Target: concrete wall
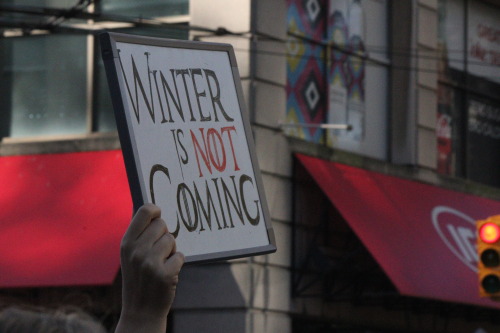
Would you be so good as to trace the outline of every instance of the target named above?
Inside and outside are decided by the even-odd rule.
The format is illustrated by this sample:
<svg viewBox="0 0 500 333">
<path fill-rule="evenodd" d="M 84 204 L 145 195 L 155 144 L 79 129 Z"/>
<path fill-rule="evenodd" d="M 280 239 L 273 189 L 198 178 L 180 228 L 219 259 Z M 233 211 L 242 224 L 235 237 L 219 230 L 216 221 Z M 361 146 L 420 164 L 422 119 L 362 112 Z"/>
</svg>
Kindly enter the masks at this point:
<svg viewBox="0 0 500 333">
<path fill-rule="evenodd" d="M 417 74 L 416 90 L 417 116 L 417 126 L 418 140 L 417 145 L 418 157 L 417 161 L 418 166 L 432 169 L 436 169 L 437 165 L 437 145 L 436 130 L 437 108 L 437 31 L 438 23 L 437 0 L 419 0 L 417 4 L 416 20 L 417 22 Z"/>
<path fill-rule="evenodd" d="M 286 109 L 286 44 L 263 36 L 268 35 L 281 39 L 286 39 L 286 1 L 247 0 L 217 1 L 192 0 L 190 4 L 191 24 L 215 29 L 221 27 L 235 33 L 245 33 L 245 36 L 204 36 L 198 33 L 197 38 L 204 41 L 231 43 L 234 48 L 253 131 L 257 154 L 276 238 L 278 250 L 275 254 L 193 267 L 184 267 L 174 307 L 175 311 L 173 322 L 174 332 L 231 332 L 264 333 L 291 332 L 290 307 L 291 201 L 291 166 L 292 160 L 288 142 L 278 127 Z"/>
<path fill-rule="evenodd" d="M 276 237 L 278 249 L 275 254 L 254 258 L 254 269 L 256 280 L 255 298 L 252 313 L 255 317 L 255 323 L 248 332 L 291 332 L 291 321 L 289 313 L 291 309 L 290 274 L 292 203 L 292 166 L 291 153 L 288 142 L 278 126 L 285 116 L 286 102 L 286 44 L 280 41 L 287 39 L 286 26 L 286 1 L 255 0 L 252 15 L 253 21 L 254 45 L 256 53 L 255 60 L 255 74 L 253 82 L 255 102 L 254 113 L 254 125 L 257 153 L 263 174 L 266 193 Z M 277 41 L 264 36 L 275 37 Z"/>
<path fill-rule="evenodd" d="M 437 107 L 437 29 L 438 23 L 437 0 L 417 0 L 415 1 L 396 1 L 391 3 L 392 11 L 391 23 L 394 28 L 391 33 L 393 55 L 392 60 L 393 68 L 392 72 L 391 109 L 391 120 L 392 124 L 391 143 L 392 148 L 390 162 L 398 164 L 413 165 L 432 170 L 437 168 L 437 146 L 436 129 Z"/>
<path fill-rule="evenodd" d="M 391 29 L 390 34 L 392 55 L 391 60 L 393 67 L 391 71 L 391 80 L 389 97 L 391 108 L 390 118 L 391 120 L 391 130 L 390 137 L 391 145 L 390 162 L 397 164 L 410 165 L 416 164 L 417 156 L 417 131 L 415 126 L 417 110 L 415 104 L 416 96 L 414 87 L 415 83 L 415 72 L 409 69 L 416 67 L 415 60 L 411 57 L 407 56 L 408 52 L 403 52 L 400 50 L 411 50 L 415 48 L 414 17 L 415 8 L 412 1 L 395 1 L 391 3 L 391 11 L 399 14 L 397 15 L 390 15 L 391 27 L 397 27 L 397 29 Z"/>
</svg>

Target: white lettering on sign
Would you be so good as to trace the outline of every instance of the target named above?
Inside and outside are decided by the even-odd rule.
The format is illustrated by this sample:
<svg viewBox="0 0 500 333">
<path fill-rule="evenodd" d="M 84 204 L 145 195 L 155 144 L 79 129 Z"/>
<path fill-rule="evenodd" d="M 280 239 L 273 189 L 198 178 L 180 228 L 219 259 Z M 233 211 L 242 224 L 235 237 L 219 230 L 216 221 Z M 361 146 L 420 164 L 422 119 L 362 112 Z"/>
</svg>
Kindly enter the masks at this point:
<svg viewBox="0 0 500 333">
<path fill-rule="evenodd" d="M 500 140 L 500 109 L 483 103 L 475 100 L 470 100 L 468 110 L 469 114 L 468 118 L 468 130 L 473 133 L 484 136 L 489 137 L 496 140 Z"/>
<path fill-rule="evenodd" d="M 176 241 L 177 249 L 185 255 L 187 263 L 202 262 L 269 253 L 276 251 L 273 233 L 248 118 L 244 106 L 242 91 L 233 49 L 230 45 L 197 42 L 179 41 L 111 33 L 107 33 L 100 36 L 106 69 L 112 94 L 115 113 L 135 209 L 145 203 L 154 203 L 162 209 L 162 217 Z"/>
<path fill-rule="evenodd" d="M 473 271 L 477 273 L 477 266 L 478 258 L 476 250 L 476 241 L 475 220 L 467 215 L 455 209 L 444 206 L 436 206 L 432 211 L 431 215 L 433 224 L 437 232 L 451 252 Z"/>
<path fill-rule="evenodd" d="M 468 262 L 473 262 L 478 260 L 477 254 L 474 245 L 475 240 L 475 236 L 469 228 L 459 227 L 454 226 L 448 223 L 447 227 L 455 242 L 459 248 L 462 255 Z"/>
</svg>

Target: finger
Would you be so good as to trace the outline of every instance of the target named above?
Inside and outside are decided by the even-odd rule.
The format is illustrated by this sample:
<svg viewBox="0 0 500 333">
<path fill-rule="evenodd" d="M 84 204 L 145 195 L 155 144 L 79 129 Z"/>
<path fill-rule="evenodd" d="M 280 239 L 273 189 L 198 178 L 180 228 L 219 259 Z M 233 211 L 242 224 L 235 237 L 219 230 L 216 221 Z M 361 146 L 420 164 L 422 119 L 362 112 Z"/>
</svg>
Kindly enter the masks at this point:
<svg viewBox="0 0 500 333">
<path fill-rule="evenodd" d="M 163 219 L 159 218 L 154 218 L 142 233 L 137 239 L 137 242 L 141 244 L 148 244 L 150 248 L 156 242 L 165 234 L 169 231 Z"/>
<path fill-rule="evenodd" d="M 160 259 L 160 262 L 163 263 L 173 254 L 175 253 L 175 240 L 173 236 L 166 232 L 163 236 L 154 243 L 151 251 L 152 255 Z"/>
<path fill-rule="evenodd" d="M 170 255 L 171 255 L 177 252 L 175 237 L 171 234 L 169 232 L 169 235 L 173 236 L 171 237 L 173 240 L 173 247 L 171 251 L 170 250 Z"/>
<path fill-rule="evenodd" d="M 124 236 L 124 239 L 129 239 L 136 240 L 144 231 L 153 219 L 161 217 L 161 212 L 160 208 L 154 205 L 150 204 L 146 204 L 141 206 L 134 216 Z"/>
<path fill-rule="evenodd" d="M 185 260 L 184 254 L 180 252 L 176 252 L 169 258 L 167 260 L 164 267 L 171 277 L 179 274 Z"/>
</svg>

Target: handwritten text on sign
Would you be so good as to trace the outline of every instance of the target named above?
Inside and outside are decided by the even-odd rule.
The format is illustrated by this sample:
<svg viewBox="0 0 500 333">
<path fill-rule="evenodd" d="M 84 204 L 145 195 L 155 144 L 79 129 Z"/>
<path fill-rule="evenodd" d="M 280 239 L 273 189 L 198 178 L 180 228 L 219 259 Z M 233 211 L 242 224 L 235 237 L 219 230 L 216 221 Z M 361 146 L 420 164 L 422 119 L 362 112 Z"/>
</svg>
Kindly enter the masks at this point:
<svg viewBox="0 0 500 333">
<path fill-rule="evenodd" d="M 122 81 L 121 89 L 127 91 L 124 98 L 128 112 L 129 131 L 134 133 L 135 145 L 140 156 L 138 169 L 144 180 L 149 201 L 158 204 L 161 208 L 169 229 L 176 238 L 181 251 L 188 255 L 203 254 L 206 244 L 217 243 L 220 251 L 268 245 L 262 210 L 248 147 L 232 71 L 227 53 L 207 50 L 191 50 L 122 43 L 117 43 Z M 224 235 L 224 244 L 220 244 L 220 235 Z M 181 248 L 184 243 L 189 243 L 189 248 Z"/>
</svg>

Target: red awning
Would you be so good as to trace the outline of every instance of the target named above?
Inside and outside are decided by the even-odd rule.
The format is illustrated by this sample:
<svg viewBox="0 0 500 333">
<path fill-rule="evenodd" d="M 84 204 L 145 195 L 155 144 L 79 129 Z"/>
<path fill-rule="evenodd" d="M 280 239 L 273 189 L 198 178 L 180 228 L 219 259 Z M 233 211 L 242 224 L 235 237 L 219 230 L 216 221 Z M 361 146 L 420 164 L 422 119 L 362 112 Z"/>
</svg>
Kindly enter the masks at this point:
<svg viewBox="0 0 500 333">
<path fill-rule="evenodd" d="M 121 150 L 111 151 L 0 157 L 0 287 L 27 287 L 112 284 L 119 268 L 119 246 L 121 238 L 127 227 L 132 213 L 132 205 Z"/>
<path fill-rule="evenodd" d="M 478 288 L 475 220 L 500 214 L 500 202 L 403 179 L 298 154 L 298 158 L 333 204 L 339 211 L 391 280 L 401 294 L 411 296 L 500 308 L 500 303 L 480 298 Z"/>
</svg>

